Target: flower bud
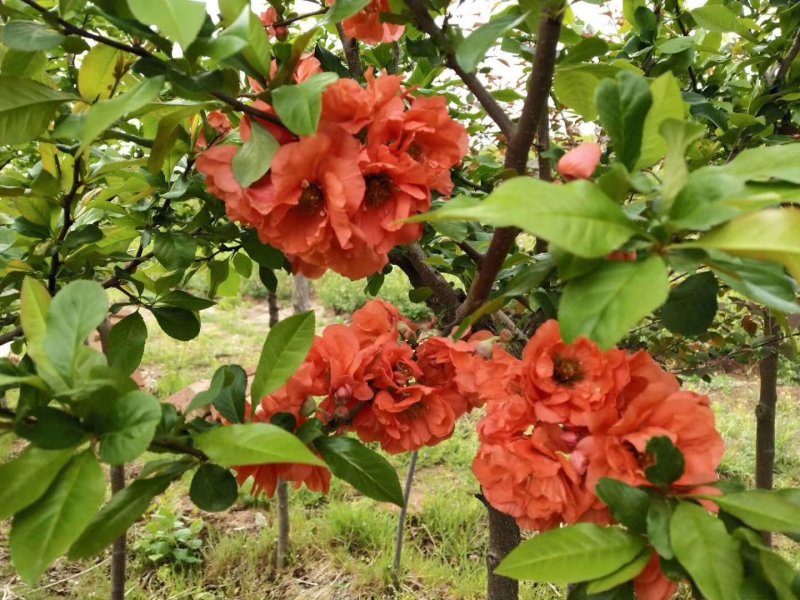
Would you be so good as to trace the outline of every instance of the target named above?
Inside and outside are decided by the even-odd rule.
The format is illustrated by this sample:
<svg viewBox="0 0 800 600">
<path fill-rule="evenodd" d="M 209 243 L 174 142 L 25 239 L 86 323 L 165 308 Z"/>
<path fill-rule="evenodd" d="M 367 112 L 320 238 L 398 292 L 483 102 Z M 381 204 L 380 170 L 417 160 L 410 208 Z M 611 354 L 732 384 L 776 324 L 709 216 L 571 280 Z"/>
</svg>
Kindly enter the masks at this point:
<svg viewBox="0 0 800 600">
<path fill-rule="evenodd" d="M 501 341 L 507 343 L 512 341 L 513 339 L 513 334 L 509 329 L 505 328 L 500 332 L 499 336 Z"/>
<path fill-rule="evenodd" d="M 492 359 L 493 353 L 493 348 L 495 341 L 494 337 L 480 342 L 476 345 L 476 353 L 481 357 L 488 360 Z"/>
<path fill-rule="evenodd" d="M 334 394 L 334 399 L 337 406 L 341 406 L 346 405 L 350 401 L 352 393 L 351 387 L 348 385 L 345 385 L 338 387 Z"/>
<path fill-rule="evenodd" d="M 602 151 L 599 145 L 594 143 L 583 143 L 566 153 L 558 162 L 558 172 L 564 180 L 569 181 L 580 179 L 590 179 L 600 163 Z"/>
<path fill-rule="evenodd" d="M 350 418 L 350 410 L 345 406 L 341 405 L 337 406 L 334 412 L 334 416 L 337 420 L 344 421 Z"/>
</svg>

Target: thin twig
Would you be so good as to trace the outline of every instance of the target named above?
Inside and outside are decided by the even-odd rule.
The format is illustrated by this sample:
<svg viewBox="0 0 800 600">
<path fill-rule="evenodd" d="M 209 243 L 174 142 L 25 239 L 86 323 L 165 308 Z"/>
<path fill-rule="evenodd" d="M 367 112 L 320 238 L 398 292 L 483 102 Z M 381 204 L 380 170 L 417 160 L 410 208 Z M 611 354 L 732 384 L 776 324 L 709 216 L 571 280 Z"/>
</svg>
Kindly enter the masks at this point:
<svg viewBox="0 0 800 600">
<path fill-rule="evenodd" d="M 363 79 L 364 75 L 361 60 L 358 43 L 355 39 L 351 39 L 346 33 L 342 24 L 337 22 L 336 28 L 339 35 L 350 73 L 353 78 L 358 80 Z"/>
<path fill-rule="evenodd" d="M 301 20 L 312 17 L 320 15 L 327 13 L 329 9 L 327 7 L 315 11 L 303 14 L 298 15 L 287 19 L 275 22 L 272 26 L 275 27 L 285 27 Z"/>
<path fill-rule="evenodd" d="M 785 80 L 794 61 L 800 53 L 800 27 L 795 36 L 792 46 L 787 54 L 781 62 L 774 81 L 773 90 L 779 91 Z"/>
<path fill-rule="evenodd" d="M 109 557 L 105 559 L 89 568 L 65 578 L 34 589 L 33 592 L 39 592 L 70 581 L 77 579 L 90 572 L 102 566 L 112 559 Z"/>
<path fill-rule="evenodd" d="M 63 221 L 63 225 L 55 242 L 51 258 L 51 265 L 48 277 L 48 289 L 51 295 L 55 294 L 57 287 L 57 275 L 61 264 L 60 257 L 61 246 L 65 239 L 74 221 L 72 215 L 73 204 L 77 195 L 78 189 L 82 186 L 81 173 L 81 166 L 82 162 L 80 156 L 75 156 L 73 164 L 73 181 L 70 189 L 62 201 Z"/>
</svg>

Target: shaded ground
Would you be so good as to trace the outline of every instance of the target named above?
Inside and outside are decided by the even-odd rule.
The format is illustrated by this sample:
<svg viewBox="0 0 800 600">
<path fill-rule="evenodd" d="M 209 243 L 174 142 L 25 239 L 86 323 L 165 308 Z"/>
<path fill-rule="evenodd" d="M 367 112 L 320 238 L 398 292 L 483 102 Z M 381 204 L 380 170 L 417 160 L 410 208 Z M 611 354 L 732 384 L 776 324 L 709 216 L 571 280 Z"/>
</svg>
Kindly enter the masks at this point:
<svg viewBox="0 0 800 600">
<path fill-rule="evenodd" d="M 484 598 L 484 573 L 485 527 L 483 506 L 472 495 L 478 490 L 469 468 L 477 446 L 474 417 L 463 420 L 451 440 L 420 453 L 419 473 L 413 488 L 408 524 L 403 578 L 399 591 L 390 586 L 397 509 L 362 498 L 338 481 L 327 498 L 301 490 L 291 493 L 292 552 L 288 568 L 277 574 L 274 569 L 275 522 L 272 503 L 242 494 L 236 508 L 223 514 L 202 513 L 188 501 L 188 480 L 174 486 L 133 530 L 130 537 L 128 600 L 174 599 L 211 600 L 223 599 L 314 600 L 460 600 Z M 267 304 L 228 300 L 203 315 L 203 337 L 189 343 L 174 342 L 152 327 L 143 369 L 147 385 L 162 398 L 199 379 L 206 379 L 222 364 L 237 363 L 247 367 L 256 363 L 268 325 Z M 688 385 L 711 396 L 728 450 L 722 466 L 723 475 L 751 481 L 755 432 L 754 410 L 758 395 L 757 378 L 720 376 L 711 384 L 688 381 Z M 108 597 L 108 555 L 76 563 L 59 561 L 33 590 L 14 577 L 6 550 L 7 523 L 0 525 L 0 599 L 44 600 L 52 598 L 87 599 Z M 776 486 L 800 486 L 800 387 L 781 387 L 779 403 Z M 201 565 L 182 567 L 172 562 L 157 564 L 147 558 L 148 551 L 136 547 L 154 541 L 157 535 L 180 530 L 202 521 L 202 529 L 188 537 L 199 541 Z M 521 597 L 528 600 L 563 598 L 558 587 L 524 585 Z M 798 564 L 797 546 L 782 538 L 781 550 Z M 157 525 L 171 515 L 184 521 L 171 528 Z M 403 478 L 406 464 L 402 457 L 393 460 Z M 329 317 L 319 314 L 318 324 L 331 321 Z"/>
</svg>

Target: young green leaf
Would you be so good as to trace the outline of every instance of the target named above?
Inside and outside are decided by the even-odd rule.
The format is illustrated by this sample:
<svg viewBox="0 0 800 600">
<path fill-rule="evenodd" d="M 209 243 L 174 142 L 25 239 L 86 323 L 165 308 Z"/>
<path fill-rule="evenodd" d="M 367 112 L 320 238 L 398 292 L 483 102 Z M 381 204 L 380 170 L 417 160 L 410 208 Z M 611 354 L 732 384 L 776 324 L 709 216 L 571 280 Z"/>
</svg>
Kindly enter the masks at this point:
<svg viewBox="0 0 800 600">
<path fill-rule="evenodd" d="M 322 22 L 324 24 L 337 23 L 353 16 L 367 6 L 371 0 L 337 0 L 328 10 Z"/>
<path fill-rule="evenodd" d="M 715 275 L 709 271 L 691 276 L 671 291 L 668 299 L 661 310 L 661 318 L 665 327 L 671 331 L 680 335 L 691 337 L 703 334 L 712 325 L 718 309 L 717 295 L 719 287 Z"/>
<path fill-rule="evenodd" d="M 86 338 L 106 319 L 108 311 L 108 301 L 104 290 L 98 282 L 85 280 L 78 280 L 70 283 L 57 294 L 50 304 L 47 321 L 47 329 L 45 342 L 48 358 L 61 375 L 68 378 L 73 376 L 79 357 L 79 348 L 84 345 Z"/>
<path fill-rule="evenodd" d="M 83 59 L 78 74 L 78 89 L 82 98 L 89 103 L 110 98 L 116 83 L 123 74 L 122 65 L 124 60 L 122 51 L 106 45 L 98 44 L 92 48 Z"/>
<path fill-rule="evenodd" d="M 46 360 L 46 349 L 47 316 L 52 300 L 45 286 L 40 282 L 30 277 L 24 277 L 21 292 L 21 305 L 20 320 L 26 339 L 29 354 L 37 363 Z"/>
<path fill-rule="evenodd" d="M 16 434 L 30 441 L 38 447 L 48 450 L 56 450 L 74 448 L 84 439 L 87 433 L 82 426 L 79 419 L 68 413 L 51 406 L 38 406 L 26 413 L 26 418 L 17 422 L 15 429 Z"/>
<path fill-rule="evenodd" d="M 746 25 L 727 7 L 720 5 L 707 5 L 691 10 L 691 14 L 699 26 L 709 31 L 724 33 L 731 32 L 736 33 L 751 41 L 756 41 L 757 38 L 753 35 Z"/>
<path fill-rule="evenodd" d="M 263 177 L 271 167 L 272 160 L 280 147 L 280 145 L 272 134 L 265 128 L 253 120 L 251 128 L 251 137 L 237 152 L 234 156 L 232 166 L 235 178 L 242 187 L 248 187 Z"/>
<path fill-rule="evenodd" d="M 547 531 L 527 540 L 509 554 L 495 570 L 496 574 L 515 579 L 564 584 L 591 580 L 609 575 L 633 561 L 645 548 L 644 541 L 639 537 L 617 527 L 603 527 L 585 523 Z"/>
<path fill-rule="evenodd" d="M 5 23 L 0 36 L 0 43 L 10 49 L 26 51 L 38 51 L 51 50 L 63 42 L 65 38 L 60 32 L 37 22 L 21 20 L 13 20 Z"/>
<path fill-rule="evenodd" d="M 28 143 L 45 130 L 52 119 L 57 107 L 65 102 L 76 99 L 73 95 L 54 89 L 36 81 L 16 77 L 0 76 L 0 146 Z"/>
<path fill-rule="evenodd" d="M 192 479 L 189 493 L 193 503 L 202 510 L 210 512 L 220 512 L 226 510 L 236 502 L 238 495 L 238 485 L 236 479 L 230 471 L 214 464 L 204 464 L 199 467 Z"/>
<path fill-rule="evenodd" d="M 799 208 L 774 208 L 741 216 L 706 234 L 697 241 L 684 244 L 684 247 L 698 247 L 704 249 L 720 250 L 736 256 L 780 263 L 792 274 L 796 281 L 800 281 L 800 214 Z"/>
<path fill-rule="evenodd" d="M 283 386 L 302 364 L 308 354 L 314 339 L 315 323 L 315 316 L 313 311 L 286 318 L 271 329 L 264 344 L 257 368 L 252 382 L 251 397 L 255 406 L 263 398 Z"/>
<path fill-rule="evenodd" d="M 0 488 L 0 520 L 7 518 L 25 508 L 40 498 L 51 484 L 63 466 L 68 462 L 72 455 L 72 449 L 54 450 L 45 450 L 29 445 L 20 456 L 0 466 L 0 480 L 3 484 Z"/>
<path fill-rule="evenodd" d="M 198 35 L 206 17 L 205 4 L 194 0 L 127 0 L 129 8 L 138 21 L 147 25 L 156 26 L 164 36 L 178 43 L 185 51 Z"/>
<path fill-rule="evenodd" d="M 490 20 L 471 33 L 459 43 L 456 52 L 456 58 L 459 65 L 467 72 L 474 72 L 490 48 L 495 44 L 497 39 L 503 36 L 524 21 L 529 13 L 518 14 L 512 12 Z"/>
<path fill-rule="evenodd" d="M 679 81 L 670 71 L 651 81 L 650 87 L 653 103 L 647 114 L 644 124 L 642 139 L 641 153 L 634 170 L 639 170 L 653 165 L 666 155 L 668 148 L 667 143 L 660 132 L 661 124 L 668 119 L 682 120 L 688 111 L 682 96 Z"/>
<path fill-rule="evenodd" d="M 669 530 L 672 513 L 670 503 L 663 497 L 659 496 L 654 498 L 647 514 L 647 535 L 651 544 L 663 559 L 672 560 L 674 556 L 669 538 Z"/>
<path fill-rule="evenodd" d="M 614 80 L 606 79 L 601 82 L 597 89 L 595 100 L 601 123 L 608 133 L 617 157 L 632 172 L 640 158 L 645 121 L 653 102 L 651 91 L 646 79 L 640 75 L 629 71 L 621 71 Z"/>
<path fill-rule="evenodd" d="M 725 284 L 747 297 L 779 312 L 790 314 L 800 313 L 800 304 L 797 303 L 795 289 L 790 279 L 785 276 L 783 269 L 780 265 L 726 257 L 721 253 L 714 253 L 713 257 L 705 261 Z"/>
<path fill-rule="evenodd" d="M 70 547 L 68 555 L 71 560 L 86 558 L 96 554 L 111 544 L 126 532 L 147 509 L 154 497 L 164 492 L 178 475 L 168 474 L 145 479 L 138 479 L 113 496 L 93 518 L 81 535 Z"/>
<path fill-rule="evenodd" d="M 783 180 L 800 185 L 800 144 L 792 143 L 791 144 L 773 145 L 744 150 L 731 161 L 720 168 L 726 173 L 746 181 L 761 181 L 771 179 Z"/>
<path fill-rule="evenodd" d="M 584 335 L 604 348 L 610 348 L 642 319 L 663 304 L 669 294 L 668 271 L 661 257 L 653 256 L 641 262 L 608 262 L 592 273 L 569 281 L 564 290 L 559 309 L 559 320 L 563 337 L 568 343 Z"/>
<path fill-rule="evenodd" d="M 356 489 L 368 497 L 383 502 L 389 502 L 403 507 L 403 494 L 396 471 L 386 459 L 368 448 L 354 438 L 344 437 L 329 437 L 317 439 L 313 444 L 319 450 L 333 475 L 348 482 Z"/>
<path fill-rule="evenodd" d="M 638 230 L 633 223 L 616 203 L 605 195 L 599 187 L 587 181 L 577 181 L 564 185 L 555 185 L 528 177 L 519 177 L 508 181 L 499 187 L 482 202 L 463 198 L 450 201 L 436 211 L 410 219 L 410 223 L 447 220 L 476 221 L 498 227 L 515 226 L 555 244 L 573 254 L 586 258 L 602 257 L 622 246 Z"/>
<path fill-rule="evenodd" d="M 146 342 L 148 334 L 146 325 L 142 316 L 138 311 L 129 315 L 120 321 L 110 331 L 107 355 L 109 365 L 128 375 L 134 373 L 139 366 L 143 357 Z"/>
<path fill-rule="evenodd" d="M 28 585 L 33 585 L 49 564 L 68 549 L 84 530 L 103 501 L 105 490 L 105 479 L 101 468 L 91 451 L 88 450 L 76 456 L 62 469 L 45 494 L 36 502 L 15 516 L 11 529 L 9 543 L 11 562 L 19 575 Z"/>
<path fill-rule="evenodd" d="M 787 533 L 800 533 L 800 491 L 787 489 L 774 491 L 754 490 L 720 496 L 709 496 L 708 500 L 712 501 L 725 511 L 757 530 Z"/>
<path fill-rule="evenodd" d="M 642 490 L 629 485 L 623 482 L 607 478 L 602 478 L 596 487 L 596 495 L 610 508 L 614 518 L 626 527 L 638 533 L 644 533 L 647 529 L 646 519 L 650 501 L 648 494 Z"/>
<path fill-rule="evenodd" d="M 274 108 L 284 125 L 294 133 L 303 136 L 314 135 L 317 130 L 321 113 L 322 102 L 321 97 L 326 87 L 338 80 L 338 76 L 334 73 L 320 73 L 297 85 L 284 85 L 274 90 L 272 95 Z"/>
<path fill-rule="evenodd" d="M 588 583 L 586 591 L 590 594 L 601 594 L 633 579 L 643 572 L 647 566 L 652 556 L 652 551 L 645 550 L 629 563 L 611 574 Z"/>
<path fill-rule="evenodd" d="M 302 464 L 324 466 L 323 462 L 317 457 L 295 436 L 278 427 L 262 423 L 238 424 L 220 427 L 198 435 L 194 438 L 196 446 L 214 462 L 225 467 L 279 463 Z"/>
<path fill-rule="evenodd" d="M 723 523 L 700 506 L 687 502 L 680 502 L 674 512 L 670 527 L 670 539 L 675 555 L 680 563 L 690 575 L 700 591 L 707 600 L 729 600 L 737 597 L 743 578 L 742 559 L 740 555 L 738 545 L 726 530 Z"/>
</svg>

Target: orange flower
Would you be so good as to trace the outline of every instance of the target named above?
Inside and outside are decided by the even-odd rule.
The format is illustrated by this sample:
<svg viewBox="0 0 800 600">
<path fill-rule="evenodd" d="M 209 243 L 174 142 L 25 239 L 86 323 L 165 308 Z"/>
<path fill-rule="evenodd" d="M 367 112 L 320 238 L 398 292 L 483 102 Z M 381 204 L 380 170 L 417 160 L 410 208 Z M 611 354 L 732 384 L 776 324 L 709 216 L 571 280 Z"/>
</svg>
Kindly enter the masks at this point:
<svg viewBox="0 0 800 600">
<path fill-rule="evenodd" d="M 692 487 L 715 481 L 717 477 L 716 471 L 724 452 L 724 442 L 715 427 L 715 417 L 709 406 L 709 399 L 705 396 L 680 390 L 665 397 L 651 390 L 634 398 L 626 408 L 620 420 L 608 429 L 606 434 L 587 437 L 578 443 L 576 451 L 588 460 L 587 485 L 593 490 L 601 478 L 608 477 L 622 481 L 634 486 L 649 485 L 645 475 L 649 460 L 646 454 L 647 443 L 654 437 L 668 437 L 682 453 L 685 461 L 685 470 L 683 475 L 674 485 L 678 487 Z"/>
<path fill-rule="evenodd" d="M 591 178 L 600 163 L 602 151 L 599 145 L 594 143 L 583 143 L 562 156 L 558 163 L 558 172 L 564 180 L 569 181 L 579 179 L 587 179 Z"/>
<path fill-rule="evenodd" d="M 561 427 L 545 424 L 536 428 L 530 436 L 518 436 L 514 439 L 502 443 L 482 444 L 473 463 L 473 472 L 480 483 L 486 498 L 493 507 L 515 518 L 520 526 L 531 531 L 543 531 L 567 523 L 571 524 L 584 520 L 591 520 L 595 522 L 608 522 L 607 512 L 595 509 L 596 497 L 586 489 L 581 477 L 569 460 L 567 446 L 562 439 Z"/>
<path fill-rule="evenodd" d="M 278 13 L 274 7 L 271 7 L 261 14 L 260 19 L 261 23 L 267 30 L 270 37 L 274 37 L 281 41 L 285 40 L 288 34 L 288 28 L 284 26 L 275 26 L 275 24 L 278 20 Z"/>
<path fill-rule="evenodd" d="M 221 111 L 212 111 L 207 116 L 208 125 L 219 134 L 219 137 L 223 136 L 232 130 L 232 125 L 227 115 Z M 195 145 L 196 150 L 203 150 L 207 149 L 209 145 L 205 134 L 205 130 L 201 129 Z"/>
<path fill-rule="evenodd" d="M 381 345 L 386 342 L 397 342 L 399 337 L 414 333 L 416 326 L 410 321 L 402 316 L 398 308 L 383 300 L 377 299 L 369 302 L 352 314 L 351 319 L 351 328 L 362 348 L 371 345 Z"/>
<path fill-rule="evenodd" d="M 352 135 L 357 135 L 366 127 L 377 120 L 385 119 L 394 114 L 402 115 L 406 108 L 402 98 L 404 92 L 400 77 L 393 75 L 374 76 L 374 70 L 371 66 L 366 75 L 367 85 L 366 89 L 352 79 L 340 79 L 326 89 L 322 97 L 322 120 L 330 123 L 334 123 Z"/>
<path fill-rule="evenodd" d="M 370 406 L 356 415 L 352 426 L 363 442 L 378 442 L 385 451 L 392 454 L 414 451 L 426 446 L 433 446 L 443 441 L 452 435 L 457 417 L 452 406 L 437 389 L 419 385 L 412 385 L 392 392 L 379 390 Z"/>
<path fill-rule="evenodd" d="M 389 0 L 372 0 L 362 11 L 342 22 L 345 32 L 349 37 L 368 44 L 390 43 L 398 40 L 404 33 L 404 25 L 381 22 L 380 17 L 382 13 L 390 13 Z M 336 0 L 326 0 L 329 6 L 334 4 Z"/>
<path fill-rule="evenodd" d="M 593 427 L 597 421 L 604 422 L 606 414 L 617 415 L 616 398 L 629 380 L 629 369 L 625 353 L 619 350 L 603 352 L 591 341 L 582 338 L 568 345 L 561 339 L 558 322 L 551 320 L 541 326 L 525 348 L 523 356 L 523 381 L 526 398 L 533 403 L 539 420 L 552 423 L 566 423 L 574 426 Z"/>
<path fill-rule="evenodd" d="M 654 552 L 648 564 L 642 573 L 637 576 L 634 580 L 634 588 L 636 593 L 636 597 L 640 600 L 669 600 L 674 597 L 677 590 L 677 584 L 666 577 L 661 570 L 660 561 L 658 554 Z"/>
</svg>

